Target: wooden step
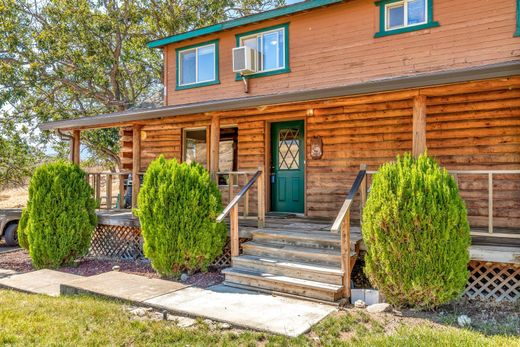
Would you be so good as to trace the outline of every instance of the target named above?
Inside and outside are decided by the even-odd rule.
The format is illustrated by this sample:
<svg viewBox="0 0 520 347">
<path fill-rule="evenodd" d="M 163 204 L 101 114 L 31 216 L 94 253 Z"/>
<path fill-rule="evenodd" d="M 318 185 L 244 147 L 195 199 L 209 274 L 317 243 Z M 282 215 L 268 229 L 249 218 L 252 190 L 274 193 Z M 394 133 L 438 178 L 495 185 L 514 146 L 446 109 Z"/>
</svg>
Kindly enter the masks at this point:
<svg viewBox="0 0 520 347">
<path fill-rule="evenodd" d="M 268 273 L 290 277 L 338 285 L 342 285 L 342 277 L 343 271 L 338 267 L 334 267 L 302 262 L 292 261 L 276 258 L 248 255 L 241 256 L 232 258 L 232 263 L 234 268 L 242 269 L 252 271 Z"/>
<path fill-rule="evenodd" d="M 253 240 L 263 243 L 274 243 L 291 245 L 318 248 L 340 249 L 340 235 L 328 232 L 308 231 L 298 231 L 274 229 L 258 229 L 253 231 L 252 232 Z M 351 242 L 351 247 L 354 248 L 355 244 Z"/>
<path fill-rule="evenodd" d="M 341 258 L 340 250 L 326 249 L 322 249 L 271 243 L 261 243 L 253 241 L 250 241 L 242 244 L 243 250 L 246 255 L 264 256 L 274 258 L 301 261 L 316 264 L 325 265 L 340 266 Z M 357 252 L 351 252 L 351 256 L 355 256 Z"/>
<path fill-rule="evenodd" d="M 295 278 L 261 272 L 257 272 L 234 268 L 227 268 L 222 271 L 225 275 L 225 283 L 235 284 L 280 292 L 312 298 L 334 302 L 340 298 L 342 286 Z"/>
</svg>

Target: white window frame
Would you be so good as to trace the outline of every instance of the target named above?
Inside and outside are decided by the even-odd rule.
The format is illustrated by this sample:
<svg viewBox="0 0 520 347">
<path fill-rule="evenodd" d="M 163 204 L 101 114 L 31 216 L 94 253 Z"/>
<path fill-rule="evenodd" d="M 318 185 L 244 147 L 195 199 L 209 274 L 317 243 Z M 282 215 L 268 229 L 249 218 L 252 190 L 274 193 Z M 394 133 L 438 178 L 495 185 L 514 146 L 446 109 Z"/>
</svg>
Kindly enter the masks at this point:
<svg viewBox="0 0 520 347">
<path fill-rule="evenodd" d="M 280 48 L 280 44 L 277 45 L 277 49 L 276 56 L 277 66 L 280 62 L 280 49 L 282 49 L 283 56 L 282 59 L 282 66 L 276 68 L 261 70 L 259 65 L 261 60 L 258 58 L 256 60 L 256 73 L 261 73 L 273 71 L 281 70 L 286 68 L 285 64 L 286 60 L 285 53 L 286 55 L 286 49 L 285 45 L 287 44 L 286 40 L 286 36 L 285 27 L 284 27 L 274 29 L 260 32 L 248 36 L 240 37 L 240 46 L 244 46 L 244 41 L 253 38 L 255 38 L 258 46 L 259 39 L 260 37 L 260 47 L 257 47 L 258 55 L 260 58 L 260 52 L 261 54 L 260 48 L 264 49 L 263 48 L 264 40 L 264 35 L 270 34 L 270 33 L 282 31 L 281 32 L 284 39 L 284 46 Z M 262 63 L 263 65 L 263 58 Z"/>
<path fill-rule="evenodd" d="M 385 30 L 390 31 L 410 27 L 421 25 L 428 23 L 428 0 L 424 0 L 425 2 L 425 14 L 424 18 L 425 18 L 424 22 L 417 23 L 413 24 L 408 24 L 408 3 L 416 0 L 405 0 L 391 3 L 385 5 Z M 395 7 L 399 7 L 403 5 L 404 17 L 403 26 L 390 27 L 390 9 Z"/>
<path fill-rule="evenodd" d="M 179 76 L 178 86 L 187 86 L 216 81 L 216 70 L 217 58 L 216 56 L 217 52 L 215 43 L 211 43 L 211 44 L 199 46 L 182 50 L 178 52 L 178 56 Z M 213 48 L 214 58 L 213 62 L 214 66 L 213 70 L 214 74 L 212 79 L 200 81 L 198 79 L 199 75 L 198 70 L 198 63 L 199 57 L 198 53 L 199 49 L 205 48 L 212 46 Z M 182 72 L 183 67 L 182 60 L 183 53 L 187 52 L 189 51 L 195 51 L 195 82 L 189 83 L 182 83 L 182 76 L 183 76 Z"/>
</svg>

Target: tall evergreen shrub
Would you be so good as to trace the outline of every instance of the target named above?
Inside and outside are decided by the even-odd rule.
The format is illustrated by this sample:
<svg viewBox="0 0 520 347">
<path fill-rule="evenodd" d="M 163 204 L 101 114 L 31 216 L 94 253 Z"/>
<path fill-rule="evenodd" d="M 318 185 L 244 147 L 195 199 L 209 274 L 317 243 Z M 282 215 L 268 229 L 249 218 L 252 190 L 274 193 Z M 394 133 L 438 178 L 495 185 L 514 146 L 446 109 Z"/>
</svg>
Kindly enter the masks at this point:
<svg viewBox="0 0 520 347">
<path fill-rule="evenodd" d="M 93 190 L 86 181 L 86 174 L 76 165 L 60 161 L 55 163 L 45 164 L 36 169 L 30 181 L 28 205 L 23 212 L 19 227 L 19 239 L 21 246 L 29 250 L 30 257 L 35 268 L 56 268 L 64 264 L 70 264 L 75 260 L 85 255 L 89 250 L 92 234 L 96 225 L 95 202 L 92 196 Z"/>
<path fill-rule="evenodd" d="M 425 154 L 416 159 L 408 154 L 397 157 L 397 161 L 383 165 L 374 177 L 369 196 L 364 210 L 362 231 L 367 250 L 365 271 L 371 283 L 383 292 L 389 302 L 401 306 L 411 306 L 423 308 L 431 308 L 447 302 L 459 296 L 467 283 L 468 275 L 467 265 L 469 260 L 468 249 L 470 242 L 469 227 L 465 205 L 459 194 L 457 185 L 453 177 L 433 160 Z"/>
<path fill-rule="evenodd" d="M 150 164 L 144 177 L 143 184 L 139 192 L 137 213 L 139 217 L 144 241 L 144 250 L 146 257 L 151 260 L 153 268 L 163 276 L 176 277 L 183 271 L 192 272 L 199 269 L 206 270 L 208 266 L 223 250 L 227 235 L 227 230 L 225 224 L 216 222 L 216 218 L 222 210 L 221 196 L 217 186 L 210 178 L 209 174 L 202 166 L 195 164 L 179 163 L 176 159 L 168 160 L 161 156 Z"/>
</svg>

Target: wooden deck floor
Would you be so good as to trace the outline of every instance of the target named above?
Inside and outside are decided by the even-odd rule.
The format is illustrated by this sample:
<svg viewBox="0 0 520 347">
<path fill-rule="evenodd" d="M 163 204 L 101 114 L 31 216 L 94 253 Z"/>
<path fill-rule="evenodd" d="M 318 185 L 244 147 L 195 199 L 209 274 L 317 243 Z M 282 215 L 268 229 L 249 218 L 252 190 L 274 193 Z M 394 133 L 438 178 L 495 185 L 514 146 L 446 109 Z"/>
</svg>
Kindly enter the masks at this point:
<svg viewBox="0 0 520 347">
<path fill-rule="evenodd" d="M 494 232 L 501 234 L 500 238 L 487 234 L 487 230 L 479 228 L 474 228 L 471 233 L 476 233 L 476 236 L 472 236 L 472 244 L 470 248 L 470 255 L 471 259 L 476 260 L 494 262 L 503 262 L 520 264 L 520 229 L 498 229 Z M 286 229 L 297 230 L 303 232 L 314 230 L 330 231 L 332 221 L 323 219 L 311 218 L 299 215 L 289 214 L 269 214 L 266 219 L 266 227 L 272 229 Z M 101 210 L 97 212 L 99 224 L 130 226 L 139 227 L 139 220 L 128 210 Z M 240 237 L 249 238 L 251 231 L 256 228 L 256 217 L 240 218 Z M 359 226 L 352 226 L 351 231 L 351 240 L 361 240 L 362 237 Z M 363 243 L 361 249 L 364 250 Z M 506 237 L 510 235 L 513 237 Z"/>
</svg>

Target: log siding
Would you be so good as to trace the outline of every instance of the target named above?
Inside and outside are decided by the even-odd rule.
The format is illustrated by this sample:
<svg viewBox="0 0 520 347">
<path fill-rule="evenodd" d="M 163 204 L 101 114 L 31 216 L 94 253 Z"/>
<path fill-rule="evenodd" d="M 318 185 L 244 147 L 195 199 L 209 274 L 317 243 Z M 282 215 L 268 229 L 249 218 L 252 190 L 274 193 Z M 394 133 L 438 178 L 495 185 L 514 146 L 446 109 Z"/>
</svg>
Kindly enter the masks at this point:
<svg viewBox="0 0 520 347">
<path fill-rule="evenodd" d="M 429 154 L 450 170 L 506 169 L 520 169 L 520 76 L 508 78 L 369 95 L 303 102 L 284 105 L 275 105 L 243 110 L 174 117 L 142 122 L 141 149 L 142 153 L 141 166 L 142 171 L 159 154 L 182 160 L 182 128 L 211 127 L 212 117 L 219 117 L 221 126 L 238 125 L 238 169 L 254 171 L 260 166 L 270 167 L 270 123 L 274 122 L 300 119 L 305 121 L 306 147 L 306 200 L 305 211 L 308 216 L 334 218 L 361 164 L 367 164 L 369 170 L 376 170 L 381 164 L 393 160 L 397 154 L 413 151 L 413 115 L 414 101 L 419 95 L 426 100 L 426 146 Z M 495 227 L 520 226 L 520 176 L 495 176 L 494 187 Z M 485 226 L 487 222 L 487 177 L 463 177 L 458 177 L 462 195 L 466 202 L 472 226 Z M 131 168 L 132 156 L 131 129 L 122 131 L 122 161 L 125 168 Z M 321 136 L 323 143 L 323 157 L 314 161 L 310 156 L 310 143 L 313 136 Z M 249 206 L 252 211 L 257 210 L 254 199 Z"/>
</svg>

